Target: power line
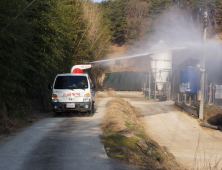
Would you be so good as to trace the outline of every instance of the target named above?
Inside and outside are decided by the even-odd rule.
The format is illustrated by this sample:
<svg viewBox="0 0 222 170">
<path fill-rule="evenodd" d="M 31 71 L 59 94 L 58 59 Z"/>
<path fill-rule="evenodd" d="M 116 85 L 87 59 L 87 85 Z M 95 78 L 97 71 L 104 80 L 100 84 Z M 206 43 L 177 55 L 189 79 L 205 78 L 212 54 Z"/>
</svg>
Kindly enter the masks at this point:
<svg viewBox="0 0 222 170">
<path fill-rule="evenodd" d="M 3 32 L 7 29 L 10 24 L 11 26 L 11 23 L 17 19 L 27 8 L 33 4 L 36 0 L 33 0 L 30 4 L 23 9 L 22 12 L 19 13 L 8 25 L 4 28 L 3 28 L 1 32 Z"/>
</svg>

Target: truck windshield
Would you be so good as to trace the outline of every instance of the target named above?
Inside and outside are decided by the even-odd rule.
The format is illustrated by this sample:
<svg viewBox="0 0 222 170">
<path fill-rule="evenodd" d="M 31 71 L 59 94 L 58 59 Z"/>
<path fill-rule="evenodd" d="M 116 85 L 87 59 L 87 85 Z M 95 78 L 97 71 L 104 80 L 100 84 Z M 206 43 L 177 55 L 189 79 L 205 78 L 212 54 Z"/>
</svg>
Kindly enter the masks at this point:
<svg viewBox="0 0 222 170">
<path fill-rule="evenodd" d="M 88 88 L 88 84 L 87 77 L 85 76 L 58 76 L 56 79 L 54 86 L 54 89 L 84 89 Z"/>
</svg>

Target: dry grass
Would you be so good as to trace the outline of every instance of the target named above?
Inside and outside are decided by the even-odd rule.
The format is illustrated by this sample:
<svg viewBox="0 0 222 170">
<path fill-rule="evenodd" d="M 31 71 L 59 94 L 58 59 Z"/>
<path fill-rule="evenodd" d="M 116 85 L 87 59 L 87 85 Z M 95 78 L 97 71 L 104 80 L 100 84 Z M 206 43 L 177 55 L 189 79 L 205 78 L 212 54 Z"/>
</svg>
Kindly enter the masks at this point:
<svg viewBox="0 0 222 170">
<path fill-rule="evenodd" d="M 201 154 L 200 143 L 202 135 L 203 134 L 199 134 L 197 147 L 195 152 L 193 166 L 192 170 L 218 170 L 218 166 L 219 164 L 222 160 L 222 158 L 218 158 L 218 155 L 221 150 L 213 151 L 213 148 L 212 151 L 208 153 L 204 152 L 204 155 Z"/>
<path fill-rule="evenodd" d="M 16 118 L 9 118 L 7 117 L 5 112 L 4 110 L 0 110 L 0 136 L 5 137 L 9 136 L 13 133 L 17 132 L 22 128 L 28 125 L 34 121 L 30 119 L 31 120 L 24 120 Z"/>
<path fill-rule="evenodd" d="M 105 121 L 101 125 L 104 132 L 100 140 L 103 142 L 108 156 L 117 160 L 123 163 L 141 168 L 150 169 L 163 169 L 165 170 L 176 169 L 180 170 L 185 169 L 177 165 L 172 155 L 165 150 L 160 147 L 157 143 L 147 136 L 138 117 L 142 117 L 140 116 L 141 111 L 137 108 L 133 107 L 130 103 L 121 98 L 115 98 L 107 103 L 107 113 L 105 117 Z M 142 144 L 142 147 L 140 143 L 144 144 L 144 147 Z"/>
<path fill-rule="evenodd" d="M 114 97 L 119 97 L 119 95 L 114 91 L 98 91 L 97 93 L 96 91 L 95 97 L 98 98 Z"/>
</svg>

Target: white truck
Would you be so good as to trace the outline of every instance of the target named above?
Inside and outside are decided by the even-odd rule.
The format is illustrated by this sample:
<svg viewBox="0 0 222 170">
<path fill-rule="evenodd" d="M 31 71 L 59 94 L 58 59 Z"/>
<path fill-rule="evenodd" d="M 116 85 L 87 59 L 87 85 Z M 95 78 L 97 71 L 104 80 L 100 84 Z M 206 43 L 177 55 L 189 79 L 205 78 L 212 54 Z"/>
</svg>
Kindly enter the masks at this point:
<svg viewBox="0 0 222 170">
<path fill-rule="evenodd" d="M 82 112 L 88 112 L 91 116 L 94 112 L 95 93 L 93 89 L 95 88 L 95 83 L 92 83 L 88 75 L 82 72 L 83 69 L 87 69 L 91 68 L 91 65 L 77 65 L 72 67 L 71 72 L 72 73 L 60 74 L 56 76 L 53 85 L 51 82 L 48 86 L 48 88 L 52 90 L 52 109 L 54 113 L 55 111 L 55 115 L 59 113 L 60 112 L 71 112 L 75 111 Z"/>
</svg>

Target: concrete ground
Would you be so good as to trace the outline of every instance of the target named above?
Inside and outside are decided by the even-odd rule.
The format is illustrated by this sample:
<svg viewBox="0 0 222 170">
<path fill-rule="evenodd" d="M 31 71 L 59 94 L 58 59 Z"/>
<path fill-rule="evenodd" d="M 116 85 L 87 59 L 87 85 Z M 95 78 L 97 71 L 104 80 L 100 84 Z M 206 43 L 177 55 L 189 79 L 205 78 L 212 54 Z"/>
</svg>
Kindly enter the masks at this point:
<svg viewBox="0 0 222 170">
<path fill-rule="evenodd" d="M 106 102 L 111 98 L 106 98 L 97 103 L 97 110 L 93 117 L 50 117 L 43 119 L 24 129 L 23 131 L 5 139 L 0 141 L 0 170 L 128 170 L 132 168 L 120 164 L 107 157 L 103 145 L 100 141 L 99 135 L 101 135 L 102 131 L 98 125 L 103 121 L 103 117 L 106 111 Z"/>
<path fill-rule="evenodd" d="M 177 161 L 181 164 L 188 169 L 197 169 L 201 170 L 208 169 L 213 169 L 214 165 L 217 165 L 216 169 L 222 169 L 222 159 L 220 162 L 219 160 L 222 158 L 222 133 L 221 131 L 204 128 L 199 126 L 198 120 L 177 108 L 175 106 L 173 101 L 157 102 L 150 100 L 145 99 L 141 92 L 117 92 L 121 97 L 128 101 L 134 106 L 141 108 L 143 116 L 142 115 L 141 119 L 144 123 L 144 127 L 149 136 L 154 140 L 161 146 L 173 154 Z"/>
</svg>

